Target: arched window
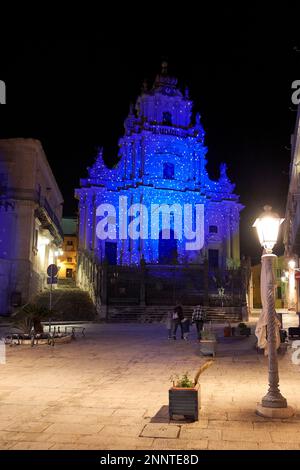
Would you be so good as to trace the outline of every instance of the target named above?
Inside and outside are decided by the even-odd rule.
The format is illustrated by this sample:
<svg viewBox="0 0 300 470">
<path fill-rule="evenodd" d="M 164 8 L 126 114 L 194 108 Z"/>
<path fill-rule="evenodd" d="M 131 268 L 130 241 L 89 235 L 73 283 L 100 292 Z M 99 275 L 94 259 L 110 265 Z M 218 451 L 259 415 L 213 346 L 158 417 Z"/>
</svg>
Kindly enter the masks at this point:
<svg viewBox="0 0 300 470">
<path fill-rule="evenodd" d="M 172 116 L 170 112 L 163 112 L 163 124 L 168 125 L 172 125 Z"/>
<path fill-rule="evenodd" d="M 163 178 L 166 179 L 174 179 L 174 164 L 167 162 L 169 163 L 164 163 L 163 168 Z"/>
</svg>

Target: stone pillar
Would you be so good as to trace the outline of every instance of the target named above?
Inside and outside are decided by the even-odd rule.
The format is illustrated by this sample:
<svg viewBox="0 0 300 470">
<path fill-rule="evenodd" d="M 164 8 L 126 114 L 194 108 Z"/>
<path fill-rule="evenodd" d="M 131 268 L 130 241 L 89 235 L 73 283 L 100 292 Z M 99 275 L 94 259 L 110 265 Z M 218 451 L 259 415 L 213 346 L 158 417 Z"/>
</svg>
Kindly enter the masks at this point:
<svg viewBox="0 0 300 470">
<path fill-rule="evenodd" d="M 209 306 L 209 280 L 208 275 L 209 277 L 209 271 L 208 260 L 209 259 L 205 258 L 204 263 L 204 304 L 205 306 Z"/>
<path fill-rule="evenodd" d="M 276 324 L 275 297 L 274 293 L 275 287 L 275 279 L 273 269 L 273 259 L 277 257 L 272 254 L 266 254 L 262 256 L 262 277 L 264 274 L 266 281 L 266 293 L 264 301 L 267 305 L 263 306 L 267 309 L 267 339 L 268 345 L 267 349 L 268 355 L 268 370 L 269 386 L 267 394 L 262 399 L 261 404 L 258 404 L 257 409 L 257 413 L 262 416 L 272 418 L 287 418 L 292 416 L 294 412 L 292 408 L 287 406 L 287 401 L 280 392 L 279 387 L 279 373 L 278 366 Z"/>
<path fill-rule="evenodd" d="M 234 231 L 232 233 L 232 258 L 236 261 L 238 261 L 240 258 L 240 244 L 239 233 L 239 229 L 237 226 Z"/>
<path fill-rule="evenodd" d="M 84 249 L 85 247 L 85 235 L 86 215 L 86 205 L 85 196 L 80 195 L 79 208 L 79 237 L 78 244 L 79 248 Z"/>
<path fill-rule="evenodd" d="M 231 215 L 229 211 L 228 210 L 227 217 L 226 226 L 225 230 L 226 236 L 226 258 L 228 259 L 232 258 L 231 247 L 231 238 L 232 236 L 230 224 L 231 224 Z"/>
</svg>

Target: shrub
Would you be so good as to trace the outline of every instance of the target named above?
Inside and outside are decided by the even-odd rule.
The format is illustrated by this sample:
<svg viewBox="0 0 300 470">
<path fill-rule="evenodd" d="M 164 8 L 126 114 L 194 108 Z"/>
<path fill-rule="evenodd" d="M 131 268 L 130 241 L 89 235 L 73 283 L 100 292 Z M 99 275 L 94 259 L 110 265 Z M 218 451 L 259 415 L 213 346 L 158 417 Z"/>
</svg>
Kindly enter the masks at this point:
<svg viewBox="0 0 300 470">
<path fill-rule="evenodd" d="M 173 380 L 173 384 L 175 387 L 184 388 L 193 388 L 194 386 L 194 381 L 188 376 L 188 372 L 187 372 L 180 377 L 177 374 L 175 377 L 176 380 L 174 380 L 173 376 L 171 379 Z"/>
<path fill-rule="evenodd" d="M 44 307 L 40 307 L 34 304 L 28 304 L 21 308 L 17 313 L 13 315 L 13 325 L 20 330 L 25 334 L 30 334 L 33 328 L 36 333 L 43 333 L 43 327 L 41 322 L 50 318 L 52 313 L 48 308 Z"/>
</svg>

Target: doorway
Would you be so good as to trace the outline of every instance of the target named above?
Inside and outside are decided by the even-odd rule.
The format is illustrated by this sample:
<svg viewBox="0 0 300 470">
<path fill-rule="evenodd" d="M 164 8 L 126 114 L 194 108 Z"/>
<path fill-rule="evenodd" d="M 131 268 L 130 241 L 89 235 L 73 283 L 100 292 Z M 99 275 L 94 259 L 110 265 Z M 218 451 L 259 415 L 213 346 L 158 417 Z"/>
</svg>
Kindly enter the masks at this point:
<svg viewBox="0 0 300 470">
<path fill-rule="evenodd" d="M 66 278 L 70 279 L 71 278 L 72 280 L 73 276 L 73 269 L 69 268 L 67 268 L 66 271 Z"/>
<path fill-rule="evenodd" d="M 167 240 L 162 238 L 163 234 L 163 231 L 160 232 L 159 237 L 159 264 L 176 264 L 178 259 L 177 244 L 177 239 L 174 238 L 174 230 L 170 229 L 170 236 Z"/>
</svg>

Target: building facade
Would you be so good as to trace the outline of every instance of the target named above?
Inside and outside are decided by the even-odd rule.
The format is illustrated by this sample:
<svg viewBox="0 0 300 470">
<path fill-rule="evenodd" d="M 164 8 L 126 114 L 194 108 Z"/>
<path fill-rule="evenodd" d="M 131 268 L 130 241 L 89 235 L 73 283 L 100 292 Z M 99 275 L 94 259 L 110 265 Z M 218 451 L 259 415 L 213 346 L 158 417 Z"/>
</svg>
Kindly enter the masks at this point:
<svg viewBox="0 0 300 470">
<path fill-rule="evenodd" d="M 58 278 L 61 280 L 76 280 L 77 260 L 78 237 L 77 236 L 77 218 L 69 217 L 63 217 L 62 220 L 62 228 L 64 236 L 62 248 L 59 252 L 58 263 Z"/>
<path fill-rule="evenodd" d="M 289 303 L 289 287 L 288 283 L 289 275 L 289 269 L 286 262 L 286 258 L 283 256 L 279 256 L 276 260 L 274 268 L 275 288 L 275 308 L 282 309 L 288 309 Z M 249 303 L 251 308 L 258 309 L 262 309 L 261 298 L 261 292 L 260 288 L 261 276 L 261 263 L 260 263 L 251 267 L 251 298 Z"/>
<path fill-rule="evenodd" d="M 284 237 L 285 255 L 289 273 L 288 282 L 288 308 L 296 311 L 300 311 L 300 301 L 299 296 L 300 292 L 299 285 L 299 273 L 300 241 L 300 105 L 298 109 L 294 133 L 291 138 L 291 159 L 289 177 L 289 185 L 286 208 L 284 227 Z"/>
<path fill-rule="evenodd" d="M 46 269 L 49 264 L 56 262 L 57 252 L 62 243 L 62 237 L 61 222 L 63 199 L 40 142 L 32 139 L 9 139 L 0 141 L 0 314 L 6 314 L 12 312 L 15 308 L 28 302 L 47 285 L 47 278 Z"/>
<path fill-rule="evenodd" d="M 204 142 L 205 133 L 198 114 L 192 117 L 193 103 L 187 90 L 183 94 L 177 86 L 177 79 L 168 75 L 165 62 L 151 89 L 144 88 L 136 103 L 135 108 L 131 107 L 124 124 L 125 132 L 119 143 L 119 160 L 117 165 L 110 169 L 104 164 L 102 149 L 98 153 L 94 165 L 88 169 L 88 177 L 81 180 L 80 188 L 75 191 L 79 204 L 79 255 L 78 278 L 79 284 L 85 284 L 83 265 L 85 256 L 100 264 L 105 260 L 111 265 L 136 266 L 141 263 L 166 265 L 175 264 L 203 264 L 206 259 L 212 268 L 225 268 L 229 265 L 238 265 L 240 260 L 239 241 L 239 219 L 242 206 L 227 175 L 226 164 L 221 164 L 219 180 L 211 180 L 206 169 L 206 148 Z M 189 210 L 192 230 L 199 243 L 186 249 L 192 238 L 185 232 Z M 103 236 L 103 228 L 106 222 L 107 237 Z"/>
</svg>

